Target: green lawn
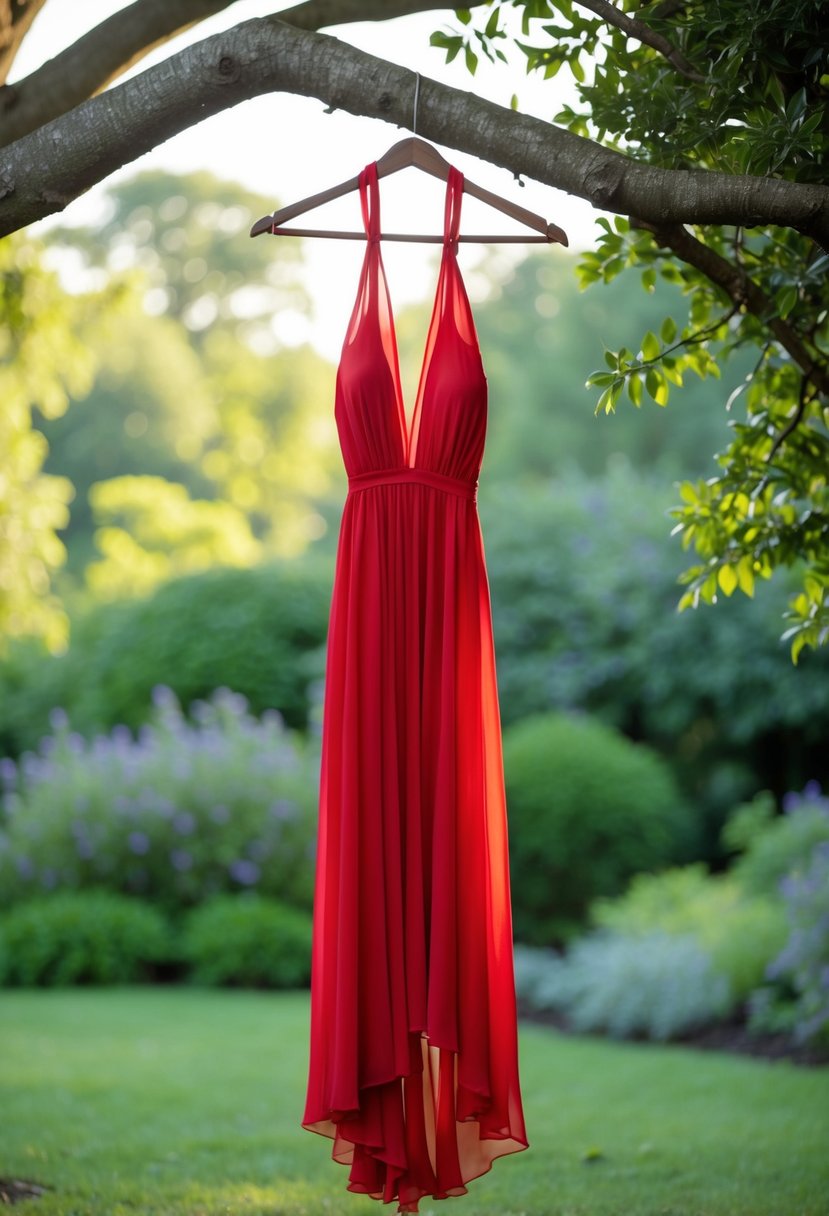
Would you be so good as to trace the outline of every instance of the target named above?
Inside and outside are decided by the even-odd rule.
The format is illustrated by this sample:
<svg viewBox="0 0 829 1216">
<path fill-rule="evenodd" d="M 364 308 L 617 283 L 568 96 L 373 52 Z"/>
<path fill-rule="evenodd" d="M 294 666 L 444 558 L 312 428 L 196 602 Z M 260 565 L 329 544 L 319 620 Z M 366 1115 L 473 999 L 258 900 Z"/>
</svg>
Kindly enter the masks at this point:
<svg viewBox="0 0 829 1216">
<path fill-rule="evenodd" d="M 0 1175 L 48 1183 L 55 1191 L 17 1206 L 20 1216 L 223 1216 L 249 1213 L 264 1216 L 371 1216 L 397 1208 L 345 1191 L 347 1169 L 330 1159 L 331 1141 L 301 1129 L 307 1062 L 308 995 L 138 987 L 136 988 L 0 992 Z M 713 1216 L 827 1216 L 829 1212 L 829 1071 L 678 1047 L 611 1043 L 522 1023 L 519 1051 L 530 1150 L 500 1160 L 460 1198 L 421 1203 L 421 1212 L 443 1216 Z"/>
</svg>

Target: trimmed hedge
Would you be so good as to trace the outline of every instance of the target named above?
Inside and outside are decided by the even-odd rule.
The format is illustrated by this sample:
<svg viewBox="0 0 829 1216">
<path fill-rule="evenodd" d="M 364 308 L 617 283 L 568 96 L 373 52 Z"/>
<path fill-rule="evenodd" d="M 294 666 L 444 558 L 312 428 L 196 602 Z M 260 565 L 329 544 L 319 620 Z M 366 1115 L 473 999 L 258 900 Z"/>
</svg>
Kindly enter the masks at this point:
<svg viewBox="0 0 829 1216">
<path fill-rule="evenodd" d="M 633 744 L 613 729 L 589 718 L 555 713 L 531 717 L 504 731 L 504 759 L 509 821 L 514 935 L 517 940 L 539 946 L 567 940 L 584 925 L 590 903 L 598 896 L 619 895 L 634 872 L 662 867 L 668 861 L 687 857 L 694 847 L 693 825 L 667 764 L 643 745 Z"/>
<path fill-rule="evenodd" d="M 251 893 L 242 895 L 216 897 L 187 915 L 183 931 L 183 953 L 189 969 L 188 980 L 199 985 L 257 987 L 278 989 L 306 987 L 310 981 L 312 934 L 312 915 Z"/>
<path fill-rule="evenodd" d="M 176 957 L 170 924 L 158 910 L 138 900 L 108 891 L 59 892 L 22 903 L 0 920 L 0 984 L 7 986 L 33 986 L 56 987 L 85 984 L 96 985 L 126 984 L 153 979 L 157 965 Z"/>
<path fill-rule="evenodd" d="M 291 729 L 306 730 L 312 713 L 311 685 L 322 678 L 332 574 L 325 563 L 312 560 L 275 562 L 252 569 L 218 568 L 167 582 L 147 598 L 97 605 L 72 623 L 72 643 L 64 656 L 44 656 L 33 644 L 18 645 L 0 669 L 0 698 L 4 707 L 0 729 L 0 753 L 13 756 L 33 747 L 49 730 L 49 715 L 55 706 L 63 707 L 79 732 L 88 736 L 122 723 L 135 731 L 151 714 L 153 687 L 168 684 L 183 705 L 209 697 L 217 687 L 226 686 L 245 696 L 254 714 L 277 708 Z"/>
</svg>

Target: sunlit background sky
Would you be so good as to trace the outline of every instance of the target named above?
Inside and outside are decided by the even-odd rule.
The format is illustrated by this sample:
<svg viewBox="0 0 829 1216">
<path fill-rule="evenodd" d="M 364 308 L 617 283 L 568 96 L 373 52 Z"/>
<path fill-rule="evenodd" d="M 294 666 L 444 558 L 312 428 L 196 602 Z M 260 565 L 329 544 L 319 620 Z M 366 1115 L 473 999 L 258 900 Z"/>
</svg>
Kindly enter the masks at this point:
<svg viewBox="0 0 829 1216">
<path fill-rule="evenodd" d="M 107 187 L 146 168 L 183 172 L 205 169 L 273 198 L 273 207 L 301 199 L 349 178 L 411 132 L 379 120 L 359 118 L 340 111 L 326 115 L 323 101 L 279 93 L 252 99 L 188 129 L 122 169 L 70 205 L 57 219 L 66 224 L 89 223 L 100 213 Z M 572 83 L 565 70 L 550 82 L 526 74 L 521 60 L 513 52 L 509 64 L 492 66 L 483 58 L 473 80 L 459 59 L 447 66 L 443 51 L 429 46 L 430 33 L 454 21 L 451 8 L 385 22 L 364 22 L 338 28 L 334 35 L 368 52 L 508 107 L 515 93 L 522 111 L 549 120 L 565 102 L 574 102 Z M 354 296 L 364 247 L 360 241 L 303 240 L 307 285 L 314 308 L 311 317 L 275 316 L 274 328 L 283 342 L 308 341 L 328 358 L 337 359 Z M 556 222 L 567 231 L 572 249 L 584 248 L 594 240 L 596 211 L 588 203 L 526 179 L 522 187 L 510 173 L 452 149 L 441 148 L 445 156 L 472 180 Z M 12 77 L 18 80 L 124 5 L 114 0 L 49 0 L 26 37 Z M 387 230 L 439 232 L 442 224 L 443 183 L 410 167 L 381 181 L 382 221 Z M 390 242 L 383 248 L 394 308 L 432 297 L 437 255 L 433 246 Z M 240 0 L 221 14 L 202 22 L 141 61 L 130 74 L 142 71 L 191 43 L 247 20 L 275 12 L 273 0 Z M 302 217 L 302 223 L 313 227 L 360 228 L 359 200 L 356 192 Z M 505 216 L 465 196 L 463 232 L 526 232 Z M 484 247 L 464 244 L 460 257 L 472 300 L 486 293 L 488 283 L 474 271 Z M 489 246 L 503 259 L 518 260 L 534 246 Z M 34 235 L 56 221 L 48 219 L 30 228 Z M 561 257 L 561 246 L 550 246 L 550 258 Z M 262 236 L 256 240 L 300 240 Z M 228 239 L 250 239 L 246 233 Z"/>
</svg>

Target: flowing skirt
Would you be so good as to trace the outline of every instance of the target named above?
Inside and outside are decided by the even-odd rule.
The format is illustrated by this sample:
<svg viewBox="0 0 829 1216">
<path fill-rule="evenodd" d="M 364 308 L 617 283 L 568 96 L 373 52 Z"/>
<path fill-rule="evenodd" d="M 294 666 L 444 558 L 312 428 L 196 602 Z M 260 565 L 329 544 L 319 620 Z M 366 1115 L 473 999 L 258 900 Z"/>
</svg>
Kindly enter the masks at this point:
<svg viewBox="0 0 829 1216">
<path fill-rule="evenodd" d="M 323 712 L 312 962 L 309 1077 L 303 1128 L 333 1139 L 332 1159 L 349 1167 L 347 1189 L 398 1205 L 397 1212 L 417 1212 L 419 1198 L 464 1195 L 468 1181 L 488 1171 L 494 1158 L 528 1148 L 519 1082 L 506 808 L 489 586 L 476 501 L 413 481 L 349 491 L 343 510 L 331 603 Z"/>
</svg>

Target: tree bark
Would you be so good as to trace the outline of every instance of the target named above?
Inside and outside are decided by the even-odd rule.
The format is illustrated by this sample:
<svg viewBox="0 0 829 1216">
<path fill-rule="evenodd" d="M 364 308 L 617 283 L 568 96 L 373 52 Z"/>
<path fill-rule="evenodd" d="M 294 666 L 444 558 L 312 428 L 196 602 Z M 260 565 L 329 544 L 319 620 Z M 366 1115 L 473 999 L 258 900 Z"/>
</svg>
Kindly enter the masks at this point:
<svg viewBox="0 0 829 1216">
<path fill-rule="evenodd" d="M 60 209 L 116 169 L 197 122 L 253 96 L 281 91 L 316 97 L 332 107 L 409 128 L 416 74 L 370 55 L 328 35 L 297 29 L 272 16 L 250 21 L 199 42 L 137 76 L 89 100 L 4 149 L 0 157 L 0 235 L 5 235 Z M 421 76 L 417 131 L 427 140 L 477 156 L 502 167 L 590 201 L 595 206 L 662 226 L 686 223 L 754 226 L 769 224 L 793 227 L 829 248 L 829 190 L 824 186 L 700 171 L 671 170 L 645 165 L 569 132 Z"/>
<path fill-rule="evenodd" d="M 21 44 L 39 10 L 43 7 L 45 0 L 0 0 L 0 84 L 5 81 Z"/>
<path fill-rule="evenodd" d="M 229 7 L 236 0 L 137 0 L 131 5 L 115 13 L 21 81 L 0 88 L 0 147 L 6 146 L 96 94 L 158 46 L 193 25 Z M 377 21 L 445 7 L 446 0 L 308 0 L 279 13 L 279 19 L 298 28 L 316 30 L 328 26 L 368 20 Z M 28 27 L 18 16 L 15 50 Z M 45 0 L 29 0 L 27 12 L 36 11 Z M 472 7 L 485 1 L 472 0 Z M 4 31 L 0 20 L 0 38 Z"/>
</svg>

